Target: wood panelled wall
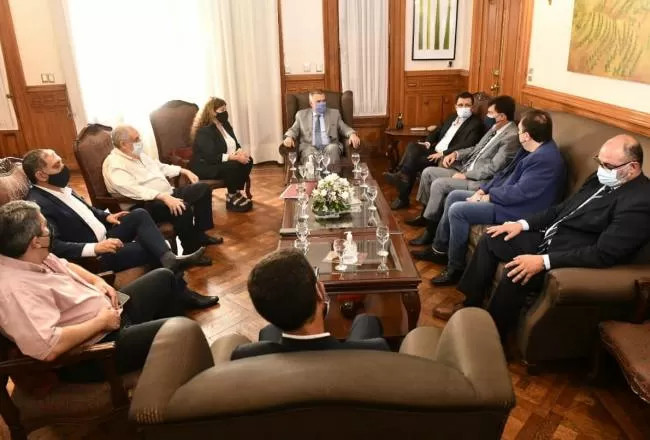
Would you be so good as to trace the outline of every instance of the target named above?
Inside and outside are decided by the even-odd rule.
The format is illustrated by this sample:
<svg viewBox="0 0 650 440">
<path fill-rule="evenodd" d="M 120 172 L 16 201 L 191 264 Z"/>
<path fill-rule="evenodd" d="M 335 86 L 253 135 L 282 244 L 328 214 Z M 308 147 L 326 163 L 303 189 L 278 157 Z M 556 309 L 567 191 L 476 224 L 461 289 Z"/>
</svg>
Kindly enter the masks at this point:
<svg viewBox="0 0 650 440">
<path fill-rule="evenodd" d="M 454 111 L 455 96 L 462 87 L 463 79 L 460 70 L 453 70 L 416 71 L 408 71 L 404 72 L 403 112 L 405 124 L 419 126 L 438 125 L 450 114 Z"/>
</svg>

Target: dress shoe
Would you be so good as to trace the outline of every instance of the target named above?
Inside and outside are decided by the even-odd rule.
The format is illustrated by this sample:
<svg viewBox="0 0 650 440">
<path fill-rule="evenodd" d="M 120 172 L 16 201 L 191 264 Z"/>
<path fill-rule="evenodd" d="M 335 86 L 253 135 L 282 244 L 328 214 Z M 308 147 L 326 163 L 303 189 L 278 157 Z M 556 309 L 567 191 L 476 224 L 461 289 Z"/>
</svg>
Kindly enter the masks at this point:
<svg viewBox="0 0 650 440">
<path fill-rule="evenodd" d="M 199 240 L 200 240 L 200 244 L 205 246 L 222 244 L 224 241 L 223 237 L 217 236 L 218 237 L 213 237 L 203 233 Z"/>
<path fill-rule="evenodd" d="M 416 238 L 409 241 L 409 244 L 414 246 L 429 245 L 433 243 L 434 238 L 434 234 L 433 234 L 427 229 L 421 234 Z"/>
<path fill-rule="evenodd" d="M 186 288 L 185 290 L 184 301 L 185 305 L 189 308 L 200 309 L 211 307 L 219 303 L 219 296 L 205 296 Z"/>
<path fill-rule="evenodd" d="M 434 262 L 434 260 L 437 256 L 437 252 L 436 254 L 431 247 L 427 247 L 426 249 L 419 251 L 411 251 L 411 255 L 417 260 L 428 261 Z"/>
<path fill-rule="evenodd" d="M 396 210 L 406 208 L 410 207 L 409 206 L 409 201 L 405 201 L 398 198 L 393 201 L 390 206 L 392 210 Z"/>
<path fill-rule="evenodd" d="M 449 306 L 441 306 L 434 308 L 433 313 L 433 317 L 443 320 L 447 321 L 456 312 L 464 307 L 463 302 Z"/>
<path fill-rule="evenodd" d="M 419 215 L 416 217 L 411 219 L 405 220 L 405 224 L 415 227 L 423 227 L 427 226 L 428 222 L 428 220 L 421 215 Z"/>
<path fill-rule="evenodd" d="M 464 270 L 462 269 L 455 269 L 447 267 L 445 270 L 431 280 L 431 284 L 435 286 L 444 286 L 453 285 L 457 284 L 460 280 L 463 274 Z"/>
<path fill-rule="evenodd" d="M 192 253 L 181 256 L 177 256 L 170 251 L 165 253 L 161 258 L 162 266 L 174 272 L 179 272 L 187 268 L 198 264 L 203 256 L 206 249 L 205 247 L 200 247 L 199 249 Z"/>
</svg>

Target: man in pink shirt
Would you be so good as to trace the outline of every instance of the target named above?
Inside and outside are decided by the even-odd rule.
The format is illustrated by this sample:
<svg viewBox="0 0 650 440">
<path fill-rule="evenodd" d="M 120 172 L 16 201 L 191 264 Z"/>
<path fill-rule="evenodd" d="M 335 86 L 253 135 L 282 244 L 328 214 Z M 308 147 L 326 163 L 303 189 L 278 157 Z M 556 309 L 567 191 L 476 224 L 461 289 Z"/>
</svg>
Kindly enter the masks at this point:
<svg viewBox="0 0 650 440">
<path fill-rule="evenodd" d="M 173 273 L 167 269 L 156 269 L 121 290 L 130 297 L 121 307 L 118 293 L 102 279 L 80 267 L 50 253 L 51 239 L 46 220 L 35 203 L 26 201 L 12 201 L 0 207 L 0 317 L 0 330 L 17 344 L 22 353 L 40 360 L 51 361 L 76 347 L 89 345 L 102 341 L 116 341 L 116 364 L 120 373 L 134 370 L 142 367 L 156 333 L 167 317 L 182 316 L 184 310 L 182 292 Z M 61 369 L 58 374 L 63 380 L 80 381 L 101 380 L 103 375 L 99 365 L 88 362 Z"/>
</svg>

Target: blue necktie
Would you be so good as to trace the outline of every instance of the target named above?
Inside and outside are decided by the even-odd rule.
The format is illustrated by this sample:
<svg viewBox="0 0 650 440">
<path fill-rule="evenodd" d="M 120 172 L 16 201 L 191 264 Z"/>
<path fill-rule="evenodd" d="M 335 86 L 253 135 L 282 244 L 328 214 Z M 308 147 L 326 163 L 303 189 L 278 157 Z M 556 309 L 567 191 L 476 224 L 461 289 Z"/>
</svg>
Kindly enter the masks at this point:
<svg viewBox="0 0 650 440">
<path fill-rule="evenodd" d="M 316 113 L 315 117 L 316 117 L 315 123 L 314 134 L 314 147 L 318 150 L 320 150 L 322 146 L 322 138 L 321 127 L 320 123 L 321 115 Z"/>
</svg>

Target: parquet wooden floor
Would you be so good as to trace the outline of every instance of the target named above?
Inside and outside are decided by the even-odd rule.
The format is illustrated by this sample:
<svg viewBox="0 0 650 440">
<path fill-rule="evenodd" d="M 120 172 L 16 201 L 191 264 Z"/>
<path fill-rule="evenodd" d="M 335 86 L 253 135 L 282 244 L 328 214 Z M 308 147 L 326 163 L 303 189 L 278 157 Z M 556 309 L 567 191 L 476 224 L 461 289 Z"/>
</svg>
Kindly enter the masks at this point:
<svg viewBox="0 0 650 440">
<path fill-rule="evenodd" d="M 614 367 L 601 385 L 596 386 L 586 381 L 587 368 L 585 364 L 564 363 L 538 376 L 528 376 L 519 363 L 513 362 L 509 366 L 517 398 L 517 406 L 512 412 L 502 437 L 507 440 L 538 439 L 650 439 L 649 408 L 632 394 Z M 282 168 L 275 165 L 255 166 L 252 177 L 255 207 L 252 212 L 244 214 L 226 212 L 222 191 L 214 191 L 214 206 L 216 229 L 226 239 L 223 245 L 210 248 L 208 252 L 215 262 L 211 267 L 190 269 L 187 277 L 190 287 L 200 292 L 220 295 L 220 306 L 191 315 L 201 324 L 210 342 L 222 335 L 238 332 L 254 340 L 265 322 L 257 316 L 247 295 L 246 282 L 249 271 L 260 257 L 276 248 L 282 212 L 282 203 L 278 196 L 282 190 L 283 175 Z M 122 415 L 98 427 L 79 426 L 60 428 L 46 427 L 32 434 L 29 439 L 136 439 L 133 428 L 124 421 L 126 416 Z M 420 288 L 422 307 L 419 325 L 443 326 L 444 322 L 433 319 L 431 315 L 432 309 L 439 304 L 455 301 L 461 296 L 453 288 L 435 289 L 427 282 L 442 269 L 432 263 L 418 262 L 417 266 L 423 278 Z M 409 239 L 415 237 L 420 231 L 403 224 L 403 220 L 417 214 L 418 208 L 396 212 L 398 220 Z M 374 176 L 380 176 L 387 164 L 382 156 L 371 159 L 371 168 Z M 73 178 L 73 187 L 81 193 L 86 193 L 82 178 L 76 174 Z M 383 184 L 384 194 L 391 200 L 395 195 L 395 190 Z"/>
</svg>

